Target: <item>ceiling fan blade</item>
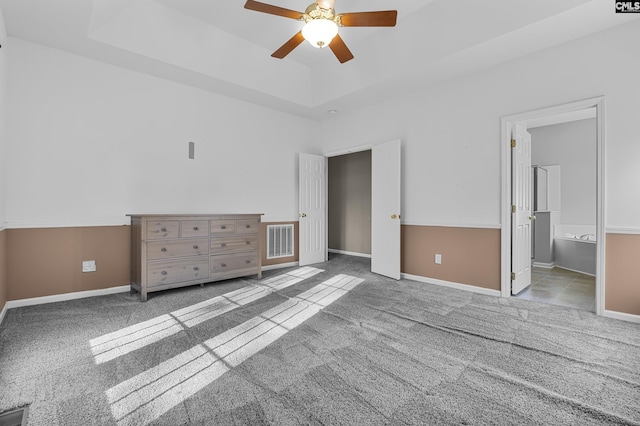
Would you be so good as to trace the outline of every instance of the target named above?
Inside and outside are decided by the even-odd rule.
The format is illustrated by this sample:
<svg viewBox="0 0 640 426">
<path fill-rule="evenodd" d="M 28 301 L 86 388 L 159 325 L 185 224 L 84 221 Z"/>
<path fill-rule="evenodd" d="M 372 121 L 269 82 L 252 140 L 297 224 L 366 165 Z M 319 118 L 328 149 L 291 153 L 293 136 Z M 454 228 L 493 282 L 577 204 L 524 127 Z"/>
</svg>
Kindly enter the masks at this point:
<svg viewBox="0 0 640 426">
<path fill-rule="evenodd" d="M 397 10 L 390 10 L 386 11 L 358 12 L 341 14 L 341 22 L 344 27 L 357 27 L 361 26 L 376 27 L 392 27 L 396 25 L 397 15 Z"/>
<path fill-rule="evenodd" d="M 275 58 L 282 59 L 286 56 L 292 51 L 300 44 L 304 41 L 304 37 L 303 37 L 301 32 L 299 32 L 296 34 L 271 55 L 271 56 Z"/>
<path fill-rule="evenodd" d="M 352 54 L 339 34 L 334 37 L 334 38 L 329 45 L 330 48 L 335 55 L 342 64 L 354 58 L 353 54 Z"/>
<path fill-rule="evenodd" d="M 294 19 L 301 19 L 304 14 L 303 13 L 271 5 L 251 0 L 247 0 L 245 4 L 244 8 L 256 11 L 274 15 L 281 16 Z"/>
</svg>

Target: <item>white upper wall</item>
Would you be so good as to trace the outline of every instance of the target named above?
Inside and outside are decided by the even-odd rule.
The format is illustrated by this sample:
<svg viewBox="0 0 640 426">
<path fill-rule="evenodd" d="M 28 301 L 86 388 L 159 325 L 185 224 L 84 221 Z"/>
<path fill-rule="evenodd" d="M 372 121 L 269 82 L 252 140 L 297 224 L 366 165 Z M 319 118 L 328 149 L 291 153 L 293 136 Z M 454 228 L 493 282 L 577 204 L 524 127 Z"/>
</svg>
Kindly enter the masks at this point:
<svg viewBox="0 0 640 426">
<path fill-rule="evenodd" d="M 314 152 L 318 144 L 319 123 L 179 84 L 9 37 L 9 100 L 7 218 L 9 227 L 96 225 L 114 225 L 128 223 L 127 213 L 265 213 L 264 220 L 297 220 L 297 152 Z M 188 144 L 195 141 L 195 160 L 188 159 Z"/>
<path fill-rule="evenodd" d="M 323 122 L 322 142 L 324 153 L 399 138 L 403 139 L 403 222 L 430 225 L 500 225 L 501 187 L 500 117 L 599 96 L 605 95 L 606 171 L 606 227 L 640 229 L 640 198 L 631 196 L 640 184 L 640 122 L 636 119 L 640 113 L 640 85 L 633 83 L 633 76 L 640 75 L 640 58 L 629 44 L 620 40 L 640 40 L 640 21 L 634 22 L 531 55 L 472 75 L 452 80 L 412 94 L 369 106 L 353 113 L 336 116 Z"/>
<path fill-rule="evenodd" d="M 0 230 L 4 228 L 6 223 L 6 209 L 5 205 L 6 183 L 6 166 L 7 162 L 6 149 L 7 144 L 6 127 L 7 118 L 6 114 L 7 86 L 7 53 L 6 41 L 7 37 L 5 23 L 2 11 L 0 8 L 0 46 L 2 46 L 0 49 Z"/>
<path fill-rule="evenodd" d="M 560 177 L 561 223 L 575 225 L 596 225 L 597 144 L 596 139 L 596 119 L 588 119 L 559 124 L 534 128 L 528 130 L 532 137 L 532 162 L 536 165 L 560 165 Z"/>
</svg>

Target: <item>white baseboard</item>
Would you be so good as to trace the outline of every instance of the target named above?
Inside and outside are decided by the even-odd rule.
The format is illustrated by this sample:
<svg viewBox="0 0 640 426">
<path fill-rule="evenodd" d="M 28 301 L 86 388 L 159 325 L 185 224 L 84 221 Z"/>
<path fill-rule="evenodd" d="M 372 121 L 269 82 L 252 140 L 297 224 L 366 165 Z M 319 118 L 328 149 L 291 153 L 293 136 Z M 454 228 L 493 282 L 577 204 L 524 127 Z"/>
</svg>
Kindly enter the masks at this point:
<svg viewBox="0 0 640 426">
<path fill-rule="evenodd" d="M 532 266 L 541 268 L 546 269 L 552 269 L 556 266 L 554 262 L 552 263 L 548 263 L 534 262 L 533 261 Z"/>
<path fill-rule="evenodd" d="M 478 293 L 491 296 L 500 297 L 502 293 L 498 290 L 488 289 L 471 285 L 464 284 L 446 281 L 433 278 L 424 277 L 410 274 L 402 273 L 401 276 L 403 278 L 415 281 L 421 282 L 467 291 Z"/>
<path fill-rule="evenodd" d="M 636 323 L 640 323 L 640 315 L 629 314 L 615 311 L 605 310 L 604 311 L 603 316 L 624 321 Z"/>
<path fill-rule="evenodd" d="M 298 266 L 299 262 L 295 261 L 297 262 L 292 262 L 276 264 L 272 265 L 262 266 L 262 271 L 266 271 L 271 270 L 284 268 Z"/>
<path fill-rule="evenodd" d="M 594 277 L 597 275 L 589 273 L 588 272 L 582 271 L 575 269 L 568 268 L 563 266 L 556 265 L 557 268 L 567 270 L 567 271 L 576 272 L 584 275 L 588 275 Z"/>
<path fill-rule="evenodd" d="M 104 289 L 84 291 L 48 296 L 39 297 L 9 301 L 6 302 L 5 309 L 7 309 L 28 306 L 72 300 L 90 297 L 100 296 L 118 293 L 126 292 L 130 290 L 130 285 L 126 285 L 122 286 L 114 287 Z"/>
<path fill-rule="evenodd" d="M 7 307 L 5 302 L 5 305 L 0 313 L 0 325 L 2 324 L 2 320 L 3 321 L 6 314 L 8 308 Z"/>
<path fill-rule="evenodd" d="M 332 253 L 339 254 L 354 256 L 366 258 L 371 258 L 371 254 L 362 253 L 346 251 L 333 249 L 328 249 L 328 252 Z"/>
</svg>

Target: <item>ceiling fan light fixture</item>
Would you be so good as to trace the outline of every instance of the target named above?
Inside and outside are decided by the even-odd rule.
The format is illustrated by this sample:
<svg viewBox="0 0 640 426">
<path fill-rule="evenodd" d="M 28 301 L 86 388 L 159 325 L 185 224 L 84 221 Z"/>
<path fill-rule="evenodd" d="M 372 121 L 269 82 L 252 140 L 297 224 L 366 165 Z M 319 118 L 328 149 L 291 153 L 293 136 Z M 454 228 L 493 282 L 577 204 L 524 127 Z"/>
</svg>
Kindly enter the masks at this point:
<svg viewBox="0 0 640 426">
<path fill-rule="evenodd" d="M 321 18 L 309 20 L 303 27 L 302 30 L 302 36 L 313 46 L 317 48 L 322 48 L 328 46 L 333 39 L 338 33 L 338 25 L 332 20 Z"/>
</svg>

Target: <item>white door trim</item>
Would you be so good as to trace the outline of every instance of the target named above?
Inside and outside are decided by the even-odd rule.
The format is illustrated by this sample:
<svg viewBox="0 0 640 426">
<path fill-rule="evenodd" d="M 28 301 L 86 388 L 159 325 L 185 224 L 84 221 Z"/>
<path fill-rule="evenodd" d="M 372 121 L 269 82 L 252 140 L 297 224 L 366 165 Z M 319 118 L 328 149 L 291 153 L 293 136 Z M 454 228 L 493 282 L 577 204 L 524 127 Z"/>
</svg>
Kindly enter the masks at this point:
<svg viewBox="0 0 640 426">
<path fill-rule="evenodd" d="M 367 144 L 356 146 L 357 147 L 346 148 L 325 152 L 323 154 L 327 158 L 365 151 L 372 150 L 374 146 L 378 145 L 378 143 L 373 143 L 371 144 Z"/>
<path fill-rule="evenodd" d="M 328 234 L 327 230 L 328 214 L 327 206 L 328 194 L 327 184 L 328 180 L 327 169 L 327 158 L 323 155 L 303 153 L 299 153 L 298 160 L 299 166 L 298 184 L 299 226 L 299 258 L 298 263 L 302 266 L 328 261 Z M 311 179 L 316 183 L 318 173 L 322 178 L 322 182 L 313 189 L 309 186 L 306 192 L 302 182 Z M 316 165 L 321 162 L 321 172 L 304 171 L 302 167 L 306 164 Z M 311 238 L 311 223 L 319 223 L 322 228 L 319 237 L 316 232 L 315 238 Z M 313 197 L 309 198 L 309 193 L 317 195 L 320 190 L 320 201 L 316 198 L 315 205 L 321 204 L 321 208 L 313 208 Z M 308 247 L 310 242 L 316 242 L 316 249 Z"/>
<path fill-rule="evenodd" d="M 597 235 L 596 264 L 596 315 L 604 315 L 605 297 L 605 210 L 606 203 L 605 192 L 605 148 L 606 142 L 604 125 L 605 121 L 604 96 L 584 100 L 502 117 L 501 122 L 501 142 L 502 146 L 501 173 L 501 297 L 510 297 L 511 277 L 511 155 L 510 147 L 511 131 L 513 124 L 525 122 L 534 119 L 592 108 L 596 107 L 596 140 L 597 148 L 596 231 Z"/>
</svg>

